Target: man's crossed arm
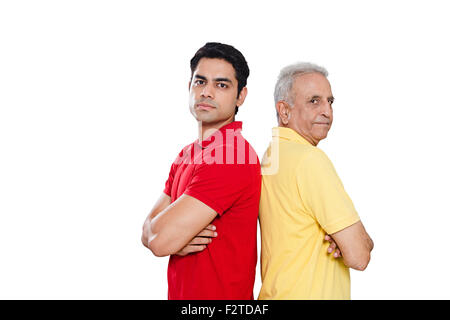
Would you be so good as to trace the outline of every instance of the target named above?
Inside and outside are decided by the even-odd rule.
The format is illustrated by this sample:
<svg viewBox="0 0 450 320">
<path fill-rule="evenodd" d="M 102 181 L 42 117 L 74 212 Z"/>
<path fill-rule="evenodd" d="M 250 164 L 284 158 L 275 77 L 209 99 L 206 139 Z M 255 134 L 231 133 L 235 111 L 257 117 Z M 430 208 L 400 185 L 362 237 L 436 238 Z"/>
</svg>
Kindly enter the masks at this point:
<svg viewBox="0 0 450 320">
<path fill-rule="evenodd" d="M 142 235 L 141 239 L 144 246 L 151 250 L 155 256 L 164 256 L 172 254 L 176 254 L 182 256 L 204 250 L 207 246 L 217 234 L 215 226 L 211 224 L 217 214 L 214 210 L 195 198 L 185 195 L 183 195 L 172 204 L 169 196 L 163 193 L 157 201 L 145 221 L 143 227 Z M 329 253 L 336 249 L 336 258 L 341 256 L 336 244 L 332 238 L 324 239 L 330 242 Z M 189 214 L 185 214 L 186 211 L 193 212 Z"/>
<path fill-rule="evenodd" d="M 372 239 L 370 237 L 366 231 L 361 221 L 359 221 L 335 233 L 330 235 L 332 236 L 326 235 L 325 240 L 332 242 L 327 252 L 331 253 L 335 248 L 338 255 L 334 256 L 339 258 L 342 254 L 344 264 L 350 268 L 361 271 L 365 270 L 370 260 L 371 252 L 374 246 Z M 335 243 L 332 243 L 334 239 Z"/>
<path fill-rule="evenodd" d="M 171 198 L 167 195 L 163 193 L 157 201 L 144 223 L 142 235 L 142 244 L 152 251 L 155 256 L 165 256 L 173 254 L 177 254 L 183 256 L 190 253 L 201 251 L 206 248 L 206 245 L 211 242 L 211 238 L 216 236 L 215 227 L 210 224 L 218 213 L 202 202 L 190 196 L 184 194 L 171 204 Z"/>
</svg>

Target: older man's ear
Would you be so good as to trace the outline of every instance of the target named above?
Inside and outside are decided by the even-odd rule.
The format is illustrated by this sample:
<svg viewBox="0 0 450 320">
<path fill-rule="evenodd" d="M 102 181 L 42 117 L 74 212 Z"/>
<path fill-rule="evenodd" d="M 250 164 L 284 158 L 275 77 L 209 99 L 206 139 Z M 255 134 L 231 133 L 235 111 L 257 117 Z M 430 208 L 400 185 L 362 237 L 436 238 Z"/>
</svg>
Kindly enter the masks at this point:
<svg viewBox="0 0 450 320">
<path fill-rule="evenodd" d="M 276 109 L 278 113 L 278 120 L 279 124 L 286 125 L 288 124 L 290 117 L 290 108 L 291 108 L 287 102 L 283 101 L 278 101 L 276 104 Z"/>
</svg>

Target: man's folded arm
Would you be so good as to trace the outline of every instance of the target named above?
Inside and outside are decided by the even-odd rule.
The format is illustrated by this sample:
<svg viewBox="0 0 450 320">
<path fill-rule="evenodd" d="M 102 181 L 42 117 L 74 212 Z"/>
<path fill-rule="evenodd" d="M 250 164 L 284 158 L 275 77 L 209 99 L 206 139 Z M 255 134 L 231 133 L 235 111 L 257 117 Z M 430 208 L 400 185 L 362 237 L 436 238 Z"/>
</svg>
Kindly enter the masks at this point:
<svg viewBox="0 0 450 320">
<path fill-rule="evenodd" d="M 341 253 L 345 265 L 350 268 L 363 271 L 366 268 L 370 260 L 370 253 L 373 247 L 373 243 L 359 218 L 352 201 L 344 189 L 343 185 L 335 170 L 333 165 L 324 152 L 319 149 L 313 149 L 304 160 L 298 172 L 298 180 L 301 197 L 324 230 L 331 236 L 336 243 Z"/>
<path fill-rule="evenodd" d="M 148 248 L 148 237 L 149 235 L 147 231 L 148 231 L 151 220 L 154 217 L 159 213 L 161 212 L 169 206 L 171 202 L 171 197 L 167 195 L 167 194 L 163 192 L 154 205 L 152 209 L 144 222 L 141 240 L 144 246 Z"/>
<path fill-rule="evenodd" d="M 144 245 L 152 251 L 155 256 L 165 256 L 177 253 L 181 249 L 185 246 L 216 217 L 218 213 L 202 202 L 190 196 L 183 194 L 176 201 L 169 205 L 159 212 L 152 210 L 153 214 L 151 213 L 144 224 L 142 237 Z"/>
<path fill-rule="evenodd" d="M 373 242 L 372 240 L 366 231 L 361 221 L 359 221 L 335 233 L 331 234 L 331 236 L 335 241 L 341 251 L 344 263 L 347 267 L 361 271 L 365 270 L 370 260 L 370 254 L 373 248 Z"/>
</svg>

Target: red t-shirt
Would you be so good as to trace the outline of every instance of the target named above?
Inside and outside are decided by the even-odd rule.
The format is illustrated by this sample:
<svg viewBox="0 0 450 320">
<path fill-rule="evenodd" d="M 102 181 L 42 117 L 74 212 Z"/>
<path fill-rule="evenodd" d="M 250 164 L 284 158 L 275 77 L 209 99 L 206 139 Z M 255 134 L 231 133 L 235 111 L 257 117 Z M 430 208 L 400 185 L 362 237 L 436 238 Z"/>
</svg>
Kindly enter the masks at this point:
<svg viewBox="0 0 450 320">
<path fill-rule="evenodd" d="M 257 257 L 257 220 L 259 208 L 261 181 L 261 171 L 257 154 L 241 134 L 242 122 L 235 121 L 219 129 L 208 139 L 199 144 L 198 140 L 182 149 L 171 168 L 164 192 L 171 197 L 171 202 L 175 201 L 183 194 L 190 195 L 219 213 L 212 222 L 216 227 L 218 235 L 203 251 L 189 254 L 183 257 L 172 255 L 169 260 L 168 273 L 168 299 L 196 299 L 233 299 L 246 300 L 253 299 L 253 290 Z"/>
</svg>

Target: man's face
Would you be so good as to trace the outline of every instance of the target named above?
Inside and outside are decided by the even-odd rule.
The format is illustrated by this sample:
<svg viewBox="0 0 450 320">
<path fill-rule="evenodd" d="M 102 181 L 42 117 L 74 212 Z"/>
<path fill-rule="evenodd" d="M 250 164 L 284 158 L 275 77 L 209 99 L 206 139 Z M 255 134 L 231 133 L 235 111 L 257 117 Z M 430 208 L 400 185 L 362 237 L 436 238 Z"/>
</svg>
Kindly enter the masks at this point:
<svg viewBox="0 0 450 320">
<path fill-rule="evenodd" d="M 289 126 L 300 134 L 313 145 L 317 145 L 319 141 L 326 138 L 333 121 L 333 115 L 332 104 L 334 100 L 332 93 L 330 84 L 326 77 L 319 73 L 308 73 L 297 76 L 293 84 L 292 92 L 294 103 L 293 108 L 290 110 L 291 114 L 289 121 Z"/>
<path fill-rule="evenodd" d="M 190 84 L 190 95 L 189 104 L 191 112 L 197 120 L 206 123 L 211 124 L 233 119 L 235 112 L 235 107 L 242 105 L 245 96 L 237 98 L 238 82 L 235 76 L 235 71 L 232 65 L 228 62 L 224 60 L 215 58 L 201 58 L 193 75 Z"/>
</svg>

